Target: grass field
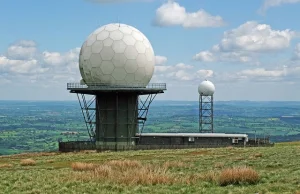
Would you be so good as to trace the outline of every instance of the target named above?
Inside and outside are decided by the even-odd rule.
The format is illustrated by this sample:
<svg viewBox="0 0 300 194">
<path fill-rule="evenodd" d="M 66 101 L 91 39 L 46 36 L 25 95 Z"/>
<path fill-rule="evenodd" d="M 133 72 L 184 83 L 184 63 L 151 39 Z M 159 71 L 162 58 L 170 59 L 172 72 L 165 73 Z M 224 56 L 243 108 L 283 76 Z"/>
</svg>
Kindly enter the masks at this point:
<svg viewBox="0 0 300 194">
<path fill-rule="evenodd" d="M 300 142 L 275 144 L 275 147 L 261 148 L 231 148 L 175 150 L 139 151 L 97 153 L 93 152 L 65 153 L 38 153 L 13 155 L 0 157 L 0 193 L 148 193 L 235 193 L 285 193 L 300 194 Z M 242 179 L 235 179 L 234 171 L 241 173 Z M 238 181 L 230 181 L 234 179 Z"/>
</svg>

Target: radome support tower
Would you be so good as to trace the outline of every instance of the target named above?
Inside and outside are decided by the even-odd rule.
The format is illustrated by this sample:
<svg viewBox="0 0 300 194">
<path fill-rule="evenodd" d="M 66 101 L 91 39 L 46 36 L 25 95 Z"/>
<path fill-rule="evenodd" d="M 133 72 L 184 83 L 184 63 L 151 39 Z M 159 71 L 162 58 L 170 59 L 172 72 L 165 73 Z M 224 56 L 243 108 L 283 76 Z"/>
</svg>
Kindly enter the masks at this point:
<svg viewBox="0 0 300 194">
<path fill-rule="evenodd" d="M 135 134 L 142 134 L 144 125 L 147 119 L 147 114 L 151 103 L 157 94 L 164 93 L 166 87 L 166 83 L 155 83 L 149 84 L 154 71 L 155 61 L 154 52 L 150 43 L 146 36 L 134 27 L 119 23 L 105 25 L 99 28 L 92 33 L 82 45 L 79 58 L 79 68 L 82 79 L 79 83 L 67 83 L 67 89 L 72 93 L 76 93 L 79 101 L 91 141 L 96 142 L 96 146 L 115 146 L 116 150 L 120 146 L 134 146 L 140 137 Z"/>
<path fill-rule="evenodd" d="M 213 83 L 207 80 L 201 82 L 198 88 L 199 98 L 199 132 L 202 133 L 213 133 L 214 131 L 213 118 L 214 117 L 213 110 L 213 96 L 215 91 L 215 87 Z"/>
</svg>

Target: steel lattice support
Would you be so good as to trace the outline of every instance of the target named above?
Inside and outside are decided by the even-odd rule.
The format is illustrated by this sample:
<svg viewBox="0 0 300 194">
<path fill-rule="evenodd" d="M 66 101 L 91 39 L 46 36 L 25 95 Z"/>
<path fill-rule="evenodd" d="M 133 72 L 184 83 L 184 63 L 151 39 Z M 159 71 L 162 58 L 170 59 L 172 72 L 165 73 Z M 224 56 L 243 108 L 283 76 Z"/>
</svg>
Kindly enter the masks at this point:
<svg viewBox="0 0 300 194">
<path fill-rule="evenodd" d="M 146 122 L 149 109 L 150 106 L 157 94 L 149 94 L 146 98 L 145 100 L 142 100 L 140 96 L 139 98 L 138 117 L 138 121 L 139 133 L 140 135 L 143 131 L 145 123 Z"/>
<path fill-rule="evenodd" d="M 96 110 L 94 106 L 95 106 L 95 96 L 92 96 L 92 98 L 88 100 L 86 98 L 85 94 L 78 94 L 77 92 L 77 96 L 85 122 L 89 136 L 91 141 L 94 141 L 95 137 L 95 129 L 96 121 L 95 123 Z"/>
<path fill-rule="evenodd" d="M 213 133 L 213 96 L 207 96 L 199 95 L 199 132 L 202 133 Z"/>
</svg>

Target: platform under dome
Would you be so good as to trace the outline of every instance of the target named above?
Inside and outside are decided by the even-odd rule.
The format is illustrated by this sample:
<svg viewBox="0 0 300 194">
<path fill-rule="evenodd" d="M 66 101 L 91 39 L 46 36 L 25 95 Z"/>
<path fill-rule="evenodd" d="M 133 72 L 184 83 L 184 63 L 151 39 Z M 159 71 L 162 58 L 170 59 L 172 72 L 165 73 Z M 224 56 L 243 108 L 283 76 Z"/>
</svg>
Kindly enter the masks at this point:
<svg viewBox="0 0 300 194">
<path fill-rule="evenodd" d="M 79 67 L 83 82 L 89 85 L 97 83 L 98 84 L 126 86 L 131 85 L 136 85 L 140 87 L 145 87 L 150 81 L 154 72 L 155 60 L 154 52 L 150 42 L 144 34 L 135 28 L 131 26 L 123 24 L 107 24 L 97 29 L 92 33 L 89 36 L 83 44 L 81 48 L 79 59 Z"/>
</svg>

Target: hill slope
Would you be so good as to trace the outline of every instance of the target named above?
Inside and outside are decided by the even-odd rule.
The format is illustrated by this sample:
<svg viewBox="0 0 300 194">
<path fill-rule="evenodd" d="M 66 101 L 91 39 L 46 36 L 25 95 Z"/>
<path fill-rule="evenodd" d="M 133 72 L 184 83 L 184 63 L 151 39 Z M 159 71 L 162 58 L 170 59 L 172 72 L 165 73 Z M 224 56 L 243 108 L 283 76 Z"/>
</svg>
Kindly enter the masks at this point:
<svg viewBox="0 0 300 194">
<path fill-rule="evenodd" d="M 95 153 L 91 152 L 69 153 L 65 154 L 59 153 L 47 153 L 23 154 L 0 157 L 0 193 L 121 193 L 240 193 L 300 193 L 300 169 L 299 165 L 300 157 L 300 142 L 282 143 L 270 148 L 230 148 L 208 149 L 170 150 L 142 151 L 116 152 Z M 235 185 L 220 186 L 220 173 L 226 168 L 240 166 L 247 166 L 258 172 L 260 178 L 258 183 L 252 184 L 243 183 Z"/>
</svg>

